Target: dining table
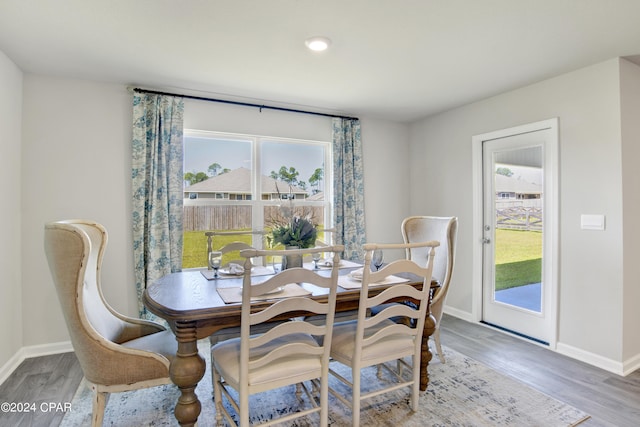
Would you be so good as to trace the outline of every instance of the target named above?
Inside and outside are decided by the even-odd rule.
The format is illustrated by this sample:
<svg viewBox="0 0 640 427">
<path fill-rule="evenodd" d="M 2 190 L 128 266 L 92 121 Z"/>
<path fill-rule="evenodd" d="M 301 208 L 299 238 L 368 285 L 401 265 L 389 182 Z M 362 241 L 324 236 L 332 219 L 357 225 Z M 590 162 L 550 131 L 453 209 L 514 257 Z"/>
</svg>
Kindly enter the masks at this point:
<svg viewBox="0 0 640 427">
<path fill-rule="evenodd" d="M 168 274 L 150 284 L 144 292 L 142 298 L 144 304 L 150 312 L 165 320 L 176 337 L 178 345 L 176 356 L 171 359 L 169 373 L 172 381 L 181 392 L 176 405 L 174 414 L 180 426 L 195 426 L 201 411 L 201 404 L 195 392 L 196 387 L 204 375 L 206 367 L 204 358 L 199 354 L 197 342 L 223 329 L 241 326 L 241 304 L 233 295 L 239 295 L 244 276 L 237 274 L 223 274 L 213 277 L 214 272 L 203 269 L 191 269 Z M 353 281 L 347 280 L 350 272 L 362 267 L 362 263 L 342 260 L 339 269 L 340 276 L 336 300 L 336 313 L 359 309 L 360 285 L 351 286 Z M 420 365 L 420 390 L 426 390 L 429 381 L 428 365 L 433 356 L 429 348 L 428 340 L 435 330 L 436 322 L 427 305 L 427 313 L 422 338 L 422 351 Z M 312 298 L 320 300 L 327 298 L 328 290 L 309 284 L 304 283 L 296 285 Z M 252 280 L 260 281 L 260 277 L 275 273 L 272 267 L 260 266 L 252 270 Z M 252 303 L 257 308 L 263 304 L 271 304 L 279 298 L 287 297 L 286 293 L 267 296 Z M 393 285 L 393 281 L 369 287 L 369 294 L 374 295 Z M 407 275 L 402 280 L 420 289 L 424 283 L 415 276 Z M 323 266 L 318 269 L 318 274 L 331 275 L 331 266 Z M 440 284 L 432 279 L 430 297 Z M 305 316 L 304 312 L 290 314 L 291 318 Z M 316 268 L 313 264 L 305 263 L 302 268 Z"/>
</svg>

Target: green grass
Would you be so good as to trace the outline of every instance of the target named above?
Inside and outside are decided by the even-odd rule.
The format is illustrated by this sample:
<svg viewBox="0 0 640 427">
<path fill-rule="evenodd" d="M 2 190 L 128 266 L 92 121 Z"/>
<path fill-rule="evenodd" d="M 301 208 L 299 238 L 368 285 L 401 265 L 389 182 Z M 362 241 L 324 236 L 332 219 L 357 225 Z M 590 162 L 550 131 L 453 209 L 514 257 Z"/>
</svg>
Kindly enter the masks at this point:
<svg viewBox="0 0 640 427">
<path fill-rule="evenodd" d="M 505 289 L 541 281 L 542 253 L 542 232 L 506 230 L 499 229 L 496 232 L 496 246 L 495 250 L 496 268 L 496 290 Z M 205 267 L 207 263 L 207 240 L 203 231 L 184 232 L 183 268 L 192 268 Z M 252 235 L 240 236 L 217 236 L 214 240 L 214 250 L 234 241 L 241 241 L 251 244 Z M 223 260 L 223 264 L 238 258 L 238 254 L 230 253 Z M 317 237 L 322 240 L 322 235 Z"/>
<path fill-rule="evenodd" d="M 542 233 L 533 231 L 505 230 L 499 228 L 496 232 L 495 258 L 496 268 L 495 286 L 497 291 L 498 290 L 540 282 L 542 269 Z"/>
<path fill-rule="evenodd" d="M 183 268 L 198 268 L 207 266 L 207 238 L 204 231 L 186 231 L 183 236 Z M 230 243 L 236 241 L 244 242 L 248 244 L 252 244 L 252 235 L 216 236 L 213 241 L 213 250 L 217 250 Z M 224 255 L 222 262 L 223 265 L 231 261 L 239 259 L 239 254 L 232 252 Z M 318 239 L 323 240 L 325 235 L 319 232 Z M 239 229 L 234 231 L 250 231 L 250 229 Z M 217 230 L 220 231 L 232 231 L 230 230 Z M 277 249 L 282 247 L 276 247 Z"/>
<path fill-rule="evenodd" d="M 207 238 L 204 231 L 189 231 L 184 233 L 183 240 L 183 268 L 195 268 L 207 266 Z M 248 235 L 228 236 L 215 236 L 213 243 L 213 249 L 216 250 L 234 241 L 241 241 L 251 245 L 253 236 L 249 234 Z M 231 253 L 222 258 L 223 265 L 231 260 L 238 258 L 237 254 Z M 236 231 L 245 231 L 243 230 L 233 230 Z"/>
</svg>

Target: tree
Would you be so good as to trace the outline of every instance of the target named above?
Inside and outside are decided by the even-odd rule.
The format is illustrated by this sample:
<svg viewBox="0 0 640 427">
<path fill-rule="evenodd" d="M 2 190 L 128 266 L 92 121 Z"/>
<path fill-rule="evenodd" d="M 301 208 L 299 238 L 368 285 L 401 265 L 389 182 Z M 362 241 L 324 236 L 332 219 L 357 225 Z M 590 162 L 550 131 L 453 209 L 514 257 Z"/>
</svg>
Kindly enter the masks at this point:
<svg viewBox="0 0 640 427">
<path fill-rule="evenodd" d="M 298 178 L 299 172 L 293 167 L 288 168 L 282 165 L 278 172 L 272 171 L 269 176 L 275 179 L 280 180 L 287 183 L 291 186 L 298 186 L 299 184 Z"/>
<path fill-rule="evenodd" d="M 194 172 L 188 172 L 184 174 L 184 181 L 188 184 L 186 185 L 191 185 L 204 181 L 210 177 L 205 173 L 203 172 L 192 173 Z"/>
<path fill-rule="evenodd" d="M 221 165 L 217 163 L 213 163 L 208 167 L 208 171 L 210 175 L 210 176 L 214 176 L 218 175 L 218 172 L 221 168 L 222 169 Z"/>
<path fill-rule="evenodd" d="M 320 191 L 320 184 L 323 178 L 323 169 L 321 168 L 317 168 L 309 179 L 309 183 L 310 185 L 315 187 L 314 193 L 316 193 Z"/>
<path fill-rule="evenodd" d="M 496 170 L 496 174 L 503 175 L 509 177 L 511 177 L 514 173 L 509 168 L 505 167 L 498 167 Z"/>
</svg>

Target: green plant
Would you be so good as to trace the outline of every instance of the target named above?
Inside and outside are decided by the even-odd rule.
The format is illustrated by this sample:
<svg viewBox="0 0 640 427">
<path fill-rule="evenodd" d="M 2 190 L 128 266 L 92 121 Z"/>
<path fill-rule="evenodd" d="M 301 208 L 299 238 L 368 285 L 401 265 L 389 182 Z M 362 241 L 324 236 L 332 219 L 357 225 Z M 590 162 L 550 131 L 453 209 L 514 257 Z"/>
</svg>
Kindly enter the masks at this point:
<svg viewBox="0 0 640 427">
<path fill-rule="evenodd" d="M 310 221 L 304 218 L 294 217 L 289 224 L 278 225 L 273 228 L 272 233 L 273 243 L 277 244 L 281 244 L 285 246 L 297 246 L 301 248 L 306 248 L 314 246 L 317 238 L 317 229 Z"/>
</svg>

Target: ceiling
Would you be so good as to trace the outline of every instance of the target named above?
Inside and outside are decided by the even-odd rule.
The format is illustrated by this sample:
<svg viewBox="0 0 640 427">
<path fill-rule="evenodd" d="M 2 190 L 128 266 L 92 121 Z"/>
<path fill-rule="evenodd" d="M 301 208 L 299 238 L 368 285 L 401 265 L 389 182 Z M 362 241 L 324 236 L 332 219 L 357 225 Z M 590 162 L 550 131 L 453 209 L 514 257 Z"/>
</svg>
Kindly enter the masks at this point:
<svg viewBox="0 0 640 427">
<path fill-rule="evenodd" d="M 376 117 L 408 122 L 619 56 L 637 60 L 640 53 L 640 0 L 223 0 L 120 0 L 98 1 L 76 0 L 0 0 L 0 49 L 24 72 L 128 84 L 201 96 L 259 102 L 339 114 Z M 331 49 L 322 53 L 307 51 L 303 40 L 316 34 L 332 39 Z"/>
</svg>

